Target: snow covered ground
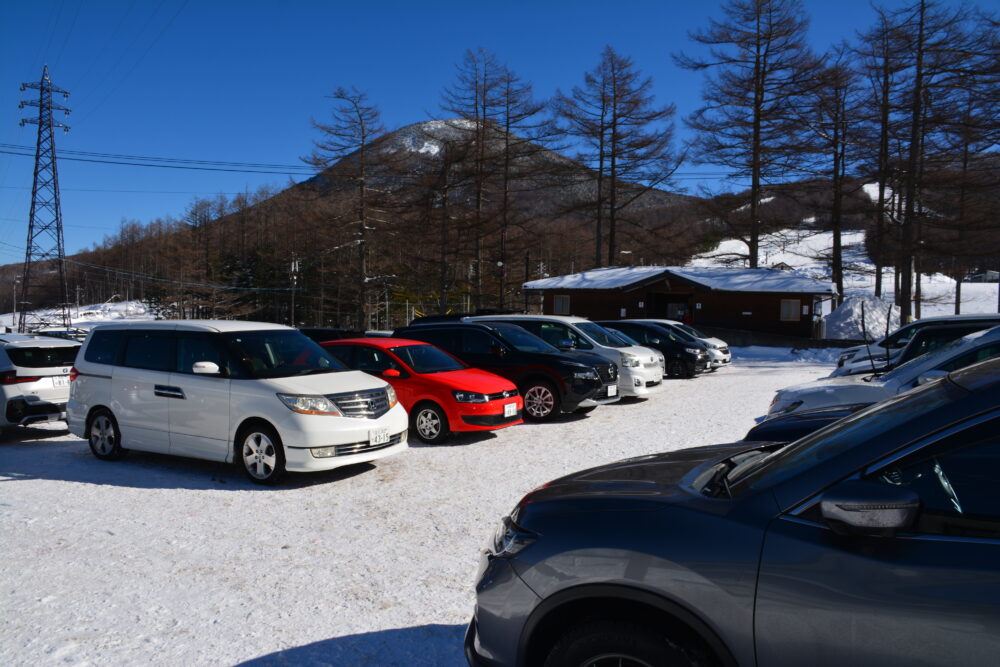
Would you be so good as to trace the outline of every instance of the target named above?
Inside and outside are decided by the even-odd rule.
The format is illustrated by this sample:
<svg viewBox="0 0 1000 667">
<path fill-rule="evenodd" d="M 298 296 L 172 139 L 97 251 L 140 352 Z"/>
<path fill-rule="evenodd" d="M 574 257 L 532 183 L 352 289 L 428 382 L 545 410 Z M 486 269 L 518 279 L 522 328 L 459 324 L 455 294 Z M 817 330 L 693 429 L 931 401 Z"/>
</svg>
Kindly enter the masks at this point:
<svg viewBox="0 0 1000 667">
<path fill-rule="evenodd" d="M 474 603 L 473 580 L 480 550 L 500 520 L 528 490 L 565 473 L 625 457 L 739 439 L 765 411 L 776 389 L 826 375 L 831 368 L 775 349 L 735 349 L 733 366 L 690 380 L 668 381 L 662 393 L 642 402 L 623 402 L 551 424 L 518 426 L 492 434 L 460 437 L 447 446 L 415 446 L 400 456 L 326 473 L 292 476 L 284 488 L 256 488 L 231 466 L 135 452 L 120 462 L 101 462 L 59 424 L 17 431 L 0 442 L 0 578 L 5 611 L 0 619 L 0 663 L 9 665 L 66 664 L 136 665 L 145 664 L 463 665 L 462 636 Z"/>
</svg>

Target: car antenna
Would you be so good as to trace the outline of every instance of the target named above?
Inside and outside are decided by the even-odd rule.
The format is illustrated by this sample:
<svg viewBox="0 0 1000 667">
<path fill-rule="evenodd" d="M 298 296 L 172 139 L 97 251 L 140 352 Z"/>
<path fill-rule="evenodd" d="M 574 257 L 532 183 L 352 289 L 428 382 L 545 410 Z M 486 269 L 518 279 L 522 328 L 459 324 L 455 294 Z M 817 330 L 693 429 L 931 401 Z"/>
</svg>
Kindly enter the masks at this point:
<svg viewBox="0 0 1000 667">
<path fill-rule="evenodd" d="M 888 338 L 892 314 L 893 304 L 889 304 L 887 313 L 885 338 Z M 886 353 L 886 371 L 890 370 L 890 354 L 888 346 L 885 347 Z"/>
</svg>

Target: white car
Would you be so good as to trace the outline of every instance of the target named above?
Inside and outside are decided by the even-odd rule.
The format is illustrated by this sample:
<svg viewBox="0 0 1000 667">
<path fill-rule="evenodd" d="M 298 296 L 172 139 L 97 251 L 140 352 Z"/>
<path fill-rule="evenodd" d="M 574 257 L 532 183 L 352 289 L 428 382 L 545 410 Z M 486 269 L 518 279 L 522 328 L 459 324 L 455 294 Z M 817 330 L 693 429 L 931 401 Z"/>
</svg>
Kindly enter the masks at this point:
<svg viewBox="0 0 1000 667">
<path fill-rule="evenodd" d="M 945 376 L 949 372 L 1000 355 L 1000 326 L 973 333 L 910 361 L 881 376 L 873 375 L 865 376 L 857 375 L 823 379 L 786 388 L 778 391 L 768 411 L 768 417 L 839 405 L 874 403 L 906 391 L 926 382 Z"/>
<path fill-rule="evenodd" d="M 519 326 L 560 349 L 575 349 L 596 354 L 618 365 L 619 369 L 618 381 L 619 393 L 623 396 L 646 396 L 661 390 L 664 371 L 664 359 L 661 352 L 645 347 L 632 345 L 622 340 L 616 334 L 585 318 L 569 316 L 541 315 L 490 315 L 463 318 L 467 321 L 484 321 L 505 322 Z"/>
<path fill-rule="evenodd" d="M 728 343 L 718 338 L 707 336 L 692 326 L 678 321 L 666 319 L 636 319 L 631 321 L 652 323 L 669 328 L 684 338 L 702 343 L 706 346 L 709 357 L 708 370 L 714 370 L 729 365 L 733 359 Z"/>
<path fill-rule="evenodd" d="M 0 417 L 0 428 L 46 421 L 62 420 L 66 418 L 66 405 L 70 391 L 70 372 L 80 346 L 78 342 L 34 335 L 0 334 L 0 397 L 3 413 Z"/>
<path fill-rule="evenodd" d="M 73 370 L 67 417 L 71 432 L 88 440 L 93 454 L 102 459 L 119 459 L 127 448 L 239 464 L 254 483 L 275 484 L 286 471 L 318 471 L 377 459 L 406 450 L 408 417 L 391 386 L 382 380 L 345 367 L 314 342 L 292 328 L 274 324 L 230 321 L 148 321 L 99 325 L 87 336 Z"/>
<path fill-rule="evenodd" d="M 1000 325 L 1000 314 L 966 314 L 923 318 L 910 323 L 868 345 L 863 345 L 846 348 L 840 353 L 836 368 L 829 377 L 837 377 L 868 372 L 874 367 L 876 371 L 884 369 L 887 365 L 892 366 L 917 331 L 925 326 L 936 325 L 966 324 L 979 323 L 985 328 Z"/>
</svg>

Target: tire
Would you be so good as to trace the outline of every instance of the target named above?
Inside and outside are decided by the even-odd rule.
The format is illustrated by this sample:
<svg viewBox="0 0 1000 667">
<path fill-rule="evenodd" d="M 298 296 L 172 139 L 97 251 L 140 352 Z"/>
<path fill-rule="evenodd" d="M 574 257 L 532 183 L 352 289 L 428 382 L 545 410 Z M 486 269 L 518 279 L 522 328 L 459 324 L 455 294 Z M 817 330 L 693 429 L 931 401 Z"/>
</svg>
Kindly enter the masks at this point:
<svg viewBox="0 0 1000 667">
<path fill-rule="evenodd" d="M 599 406 L 588 406 L 586 407 L 579 408 L 574 411 L 574 413 L 580 415 L 584 415 L 589 413 L 595 410 Z"/>
<path fill-rule="evenodd" d="M 277 433 L 269 424 L 254 424 L 242 430 L 237 440 L 237 459 L 247 477 L 255 483 L 268 486 L 277 484 L 285 475 L 285 457 L 282 443 Z"/>
<path fill-rule="evenodd" d="M 524 401 L 523 415 L 528 421 L 542 422 L 552 419 L 558 412 L 559 396 L 552 384 L 544 380 L 535 380 L 524 383 L 519 389 Z"/>
<path fill-rule="evenodd" d="M 672 359 L 668 361 L 666 366 L 667 376 L 671 378 L 683 378 L 692 376 L 687 371 L 685 364 L 681 361 L 676 359 Z"/>
<path fill-rule="evenodd" d="M 89 446 L 95 457 L 102 460 L 120 460 L 125 454 L 126 450 L 122 447 L 120 430 L 113 414 L 107 408 L 100 408 L 93 413 L 88 421 L 86 433 Z"/>
<path fill-rule="evenodd" d="M 598 620 L 574 627 L 561 636 L 552 647 L 544 663 L 545 667 L 697 667 L 703 664 L 685 651 L 667 637 L 645 626 L 625 621 Z"/>
<path fill-rule="evenodd" d="M 451 433 L 448 421 L 443 409 L 433 403 L 427 402 L 418 405 L 412 412 L 410 418 L 410 429 L 420 441 L 430 444 L 439 444 L 445 441 Z"/>
</svg>

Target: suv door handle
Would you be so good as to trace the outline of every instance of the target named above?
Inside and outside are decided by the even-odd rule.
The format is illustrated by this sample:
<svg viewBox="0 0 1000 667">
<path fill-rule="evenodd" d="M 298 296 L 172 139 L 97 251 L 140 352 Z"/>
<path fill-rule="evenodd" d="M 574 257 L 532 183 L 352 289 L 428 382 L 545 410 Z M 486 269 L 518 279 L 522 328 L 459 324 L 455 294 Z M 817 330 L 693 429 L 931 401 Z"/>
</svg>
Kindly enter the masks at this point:
<svg viewBox="0 0 1000 667">
<path fill-rule="evenodd" d="M 186 398 L 182 389 L 178 387 L 159 385 L 154 385 L 154 395 L 169 398 L 184 399 Z"/>
</svg>

